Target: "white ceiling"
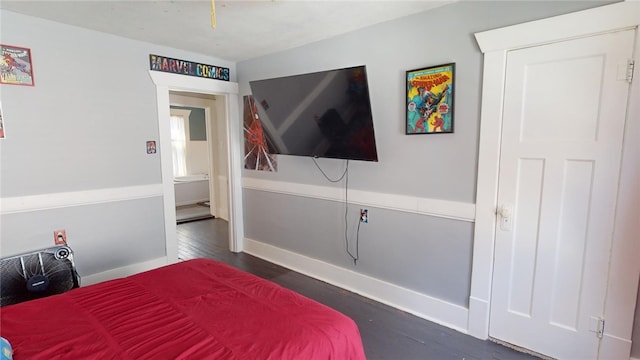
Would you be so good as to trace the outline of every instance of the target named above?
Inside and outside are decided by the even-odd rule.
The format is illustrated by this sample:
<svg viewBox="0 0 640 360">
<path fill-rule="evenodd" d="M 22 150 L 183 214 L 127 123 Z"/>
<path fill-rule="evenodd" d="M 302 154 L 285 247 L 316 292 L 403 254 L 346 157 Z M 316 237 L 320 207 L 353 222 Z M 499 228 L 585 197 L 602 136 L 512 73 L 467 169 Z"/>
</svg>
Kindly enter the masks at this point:
<svg viewBox="0 0 640 360">
<path fill-rule="evenodd" d="M 38 1 L 23 0 L 17 1 L 1 0 L 0 8 L 24 14 L 143 41 L 204 54 L 235 62 L 253 58 L 299 46 L 348 32 L 374 24 L 402 17 L 444 5 L 453 1 L 418 0 L 408 1 L 403 0 L 389 1 L 365 0 L 339 1 L 267 0 L 241 1 L 237 0 L 215 1 L 217 28 L 211 27 L 211 0 L 120 1 L 108 0 L 60 1 L 56 0 Z"/>
</svg>

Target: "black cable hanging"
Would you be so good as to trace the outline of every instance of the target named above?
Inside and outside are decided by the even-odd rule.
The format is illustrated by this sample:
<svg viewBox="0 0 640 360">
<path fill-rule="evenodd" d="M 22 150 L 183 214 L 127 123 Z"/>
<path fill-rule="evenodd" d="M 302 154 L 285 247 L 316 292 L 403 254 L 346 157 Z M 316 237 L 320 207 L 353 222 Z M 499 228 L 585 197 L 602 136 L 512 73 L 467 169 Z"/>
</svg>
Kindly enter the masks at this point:
<svg viewBox="0 0 640 360">
<path fill-rule="evenodd" d="M 344 216 L 345 224 L 345 243 L 346 251 L 353 260 L 355 265 L 357 265 L 357 261 L 359 257 L 358 241 L 356 241 L 356 255 L 352 254 L 349 248 L 348 233 L 348 178 L 349 180 L 348 173 L 348 161 L 347 159 L 345 186 L 345 212 Z M 359 223 L 358 221 L 358 232 L 359 230 Z"/>
<path fill-rule="evenodd" d="M 314 163 L 319 170 L 329 182 L 335 183 L 340 181 L 344 178 L 348 171 L 348 160 L 346 160 L 346 165 L 345 169 L 343 173 L 339 178 L 334 180 L 329 178 L 328 176 L 321 168 L 314 157 L 312 157 L 312 159 Z"/>
<path fill-rule="evenodd" d="M 346 164 L 345 169 L 342 175 L 337 179 L 333 179 L 329 178 L 327 174 L 323 171 L 317 162 L 315 158 L 312 158 L 313 162 L 319 170 L 329 182 L 335 183 L 341 181 L 344 177 L 345 181 L 345 211 L 344 215 L 345 225 L 344 235 L 345 239 L 345 248 L 347 253 L 353 260 L 355 265 L 357 265 L 357 261 L 359 258 L 359 239 L 360 221 L 358 221 L 358 224 L 356 240 L 356 248 L 355 255 L 349 250 L 348 231 L 348 180 L 349 160 L 346 160 Z"/>
</svg>

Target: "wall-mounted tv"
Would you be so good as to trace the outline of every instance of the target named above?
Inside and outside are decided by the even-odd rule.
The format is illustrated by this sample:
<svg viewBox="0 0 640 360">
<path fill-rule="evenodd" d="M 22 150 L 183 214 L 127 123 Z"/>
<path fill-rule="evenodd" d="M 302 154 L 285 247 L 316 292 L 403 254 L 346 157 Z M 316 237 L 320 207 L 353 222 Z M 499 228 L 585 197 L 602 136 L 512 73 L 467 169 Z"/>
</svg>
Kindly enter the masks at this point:
<svg viewBox="0 0 640 360">
<path fill-rule="evenodd" d="M 250 85 L 264 132 L 272 152 L 276 154 L 372 161 L 378 160 L 366 70 L 365 66 L 352 67 L 262 80 L 250 81 Z"/>
</svg>

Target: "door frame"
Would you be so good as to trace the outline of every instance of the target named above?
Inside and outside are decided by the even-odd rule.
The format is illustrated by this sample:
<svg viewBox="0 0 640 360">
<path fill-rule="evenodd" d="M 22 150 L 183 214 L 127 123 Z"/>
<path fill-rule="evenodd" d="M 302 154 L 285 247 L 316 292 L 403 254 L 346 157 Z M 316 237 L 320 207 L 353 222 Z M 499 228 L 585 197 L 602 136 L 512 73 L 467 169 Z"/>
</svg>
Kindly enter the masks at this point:
<svg viewBox="0 0 640 360">
<path fill-rule="evenodd" d="M 640 42 L 637 29 L 640 24 L 640 2 L 626 1 L 619 3 L 474 34 L 484 57 L 483 81 L 476 202 L 476 220 L 475 224 L 471 284 L 469 303 L 468 334 L 483 339 L 489 338 L 489 318 L 494 257 L 495 234 L 503 100 L 507 53 L 513 50 L 625 29 L 636 29 L 635 58 L 640 54 Z M 628 101 L 619 189 L 619 196 L 616 212 L 616 218 L 605 309 L 606 324 L 604 337 L 600 349 L 600 356 L 604 358 L 628 358 L 631 350 L 631 339 L 640 268 L 637 258 L 640 254 L 640 244 L 633 235 L 640 232 L 640 226 L 632 217 L 640 211 L 640 191 L 634 188 L 640 176 L 640 104 Z M 640 74 L 636 65 L 636 77 L 631 86 L 629 99 L 640 96 Z"/>
<path fill-rule="evenodd" d="M 156 87 L 156 92 L 159 135 L 159 149 L 161 164 L 164 211 L 166 254 L 168 263 L 174 263 L 178 261 L 177 237 L 176 231 L 175 196 L 173 181 L 172 156 L 161 156 L 172 153 L 169 120 L 169 112 L 170 106 L 169 91 L 175 91 L 215 95 L 224 105 L 228 151 L 227 159 L 229 208 L 229 247 L 231 252 L 242 252 L 244 247 L 244 230 L 242 197 L 241 160 L 242 141 L 239 115 L 238 84 L 234 82 L 226 82 L 154 71 L 149 70 L 149 74 Z"/>
<path fill-rule="evenodd" d="M 220 211 L 220 200 L 217 191 L 219 187 L 219 179 L 220 175 L 216 170 L 219 159 L 215 158 L 217 145 L 220 140 L 219 136 L 227 136 L 218 132 L 217 125 L 218 113 L 215 97 L 205 99 L 187 94 L 181 93 L 174 93 L 170 95 L 170 101 L 172 106 L 190 107 L 203 109 L 205 113 L 205 120 L 207 143 L 209 186 L 210 215 L 228 220 L 228 209 L 224 211 Z M 223 175 L 226 184 L 227 175 L 225 171 Z M 227 149 L 226 153 L 228 153 L 228 145 Z"/>
</svg>

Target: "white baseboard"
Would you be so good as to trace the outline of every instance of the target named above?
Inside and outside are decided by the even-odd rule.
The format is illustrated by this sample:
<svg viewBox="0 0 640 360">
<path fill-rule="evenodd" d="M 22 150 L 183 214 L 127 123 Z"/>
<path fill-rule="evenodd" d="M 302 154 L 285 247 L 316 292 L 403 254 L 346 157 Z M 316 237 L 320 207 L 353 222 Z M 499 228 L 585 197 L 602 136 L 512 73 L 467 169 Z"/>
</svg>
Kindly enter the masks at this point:
<svg viewBox="0 0 640 360">
<path fill-rule="evenodd" d="M 100 273 L 83 276 L 81 274 L 81 286 L 86 286 L 113 279 L 124 277 L 160 267 L 168 264 L 167 257 L 162 257 L 139 263 L 133 264 L 118 268 L 105 271 Z"/>
<path fill-rule="evenodd" d="M 425 319 L 467 334 L 468 309 L 448 302 L 365 275 L 296 253 L 254 240 L 245 238 L 244 252 L 248 253 L 271 262 L 342 288 Z"/>
<path fill-rule="evenodd" d="M 228 208 L 218 208 L 218 212 L 216 214 L 216 218 L 218 218 L 222 219 L 226 221 L 229 221 L 229 213 Z"/>
<path fill-rule="evenodd" d="M 480 339 L 488 339 L 488 329 L 490 304 L 485 300 L 470 296 L 469 303 L 468 334 Z"/>
<path fill-rule="evenodd" d="M 640 358 L 630 357 L 630 360 L 640 360 Z"/>
<path fill-rule="evenodd" d="M 606 326 L 600 346 L 599 355 L 599 359 L 624 359 L 630 355 L 632 343 L 631 340 L 618 337 L 606 332 Z"/>
</svg>

